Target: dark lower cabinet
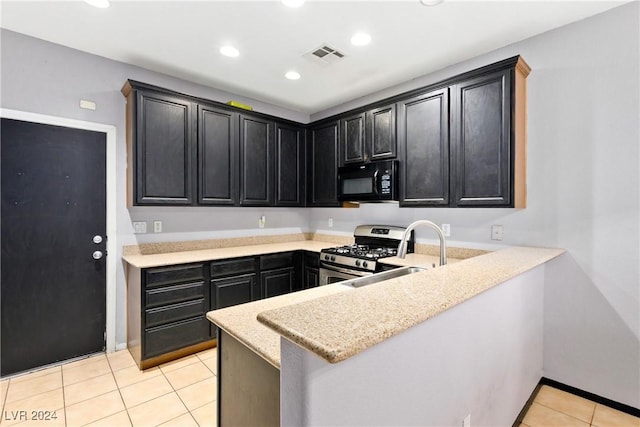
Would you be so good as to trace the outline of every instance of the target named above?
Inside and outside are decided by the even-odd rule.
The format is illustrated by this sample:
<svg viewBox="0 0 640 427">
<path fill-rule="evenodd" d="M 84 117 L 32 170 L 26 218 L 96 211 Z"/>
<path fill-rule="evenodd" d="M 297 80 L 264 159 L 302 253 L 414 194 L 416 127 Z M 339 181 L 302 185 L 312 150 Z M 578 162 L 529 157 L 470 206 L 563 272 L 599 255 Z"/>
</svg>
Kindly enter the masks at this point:
<svg viewBox="0 0 640 427">
<path fill-rule="evenodd" d="M 260 292 L 257 280 L 257 275 L 253 273 L 211 280 L 212 305 L 211 309 L 218 309 L 253 301 L 259 298 Z"/>
<path fill-rule="evenodd" d="M 195 263 L 191 264 L 141 269 L 129 266 L 127 274 L 127 342 L 129 350 L 141 369 L 161 363 L 172 358 L 180 357 L 183 349 L 191 347 L 194 352 L 212 345 L 207 343 L 211 338 L 209 321 L 204 317 L 210 308 L 210 295 L 208 283 L 208 263 Z"/>
<path fill-rule="evenodd" d="M 202 205 L 234 205 L 238 203 L 238 161 L 239 157 L 237 140 L 238 136 L 238 113 L 228 111 L 204 104 L 198 106 L 198 203 Z"/>
<path fill-rule="evenodd" d="M 211 309 L 218 309 L 230 306 L 244 303 L 256 300 L 260 298 L 260 289 L 257 277 L 256 266 L 256 257 L 244 257 L 246 258 L 229 259 L 214 261 L 211 262 L 210 270 L 211 274 Z"/>
<path fill-rule="evenodd" d="M 205 317 L 208 311 L 281 295 L 317 285 L 317 271 L 319 264 L 319 254 L 301 251 L 286 252 L 217 260 L 206 262 L 140 269 L 127 265 L 127 345 L 138 366 L 143 369 L 214 346 L 215 329 Z"/>
<path fill-rule="evenodd" d="M 511 202 L 512 163 L 511 106 L 511 70 L 505 70 L 465 81 L 452 87 L 452 103 L 451 162 L 454 193 L 453 206 L 509 206 Z"/>
<path fill-rule="evenodd" d="M 446 88 L 420 95 L 398 103 L 398 138 L 401 152 L 400 183 L 400 206 L 447 206 L 449 201 L 449 92 Z"/>
<path fill-rule="evenodd" d="M 309 132 L 309 138 L 307 142 L 307 177 L 308 181 L 307 188 L 307 206 L 340 206 L 337 196 L 337 171 L 340 161 L 339 149 L 340 150 L 339 122 L 335 121 L 312 128 Z"/>
<path fill-rule="evenodd" d="M 291 293 L 293 290 L 296 277 L 296 272 L 294 267 L 287 267 L 279 269 L 266 271 L 260 273 L 261 287 L 263 299 L 284 294 Z"/>
<path fill-rule="evenodd" d="M 304 254 L 304 279 L 303 281 L 305 290 L 307 288 L 315 287 L 319 285 L 319 270 L 320 258 L 318 253 L 306 252 Z"/>
<path fill-rule="evenodd" d="M 262 298 L 267 298 L 292 292 L 303 288 L 301 269 L 302 270 L 302 252 L 285 252 L 260 256 L 260 274 L 261 292 Z"/>
</svg>

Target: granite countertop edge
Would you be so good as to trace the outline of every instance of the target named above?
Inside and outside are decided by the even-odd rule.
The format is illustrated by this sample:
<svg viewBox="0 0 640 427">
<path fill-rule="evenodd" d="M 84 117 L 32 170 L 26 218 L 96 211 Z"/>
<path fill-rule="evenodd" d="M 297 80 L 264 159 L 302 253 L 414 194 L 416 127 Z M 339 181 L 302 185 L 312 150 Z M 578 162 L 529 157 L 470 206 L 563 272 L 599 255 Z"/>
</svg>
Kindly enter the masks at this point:
<svg viewBox="0 0 640 427">
<path fill-rule="evenodd" d="M 257 313 L 257 321 L 271 330 L 331 363 L 341 362 L 383 341 L 433 317 L 479 294 L 540 265 L 564 253 L 564 249 L 550 248 L 512 247 L 441 267 L 363 287 Z"/>
</svg>

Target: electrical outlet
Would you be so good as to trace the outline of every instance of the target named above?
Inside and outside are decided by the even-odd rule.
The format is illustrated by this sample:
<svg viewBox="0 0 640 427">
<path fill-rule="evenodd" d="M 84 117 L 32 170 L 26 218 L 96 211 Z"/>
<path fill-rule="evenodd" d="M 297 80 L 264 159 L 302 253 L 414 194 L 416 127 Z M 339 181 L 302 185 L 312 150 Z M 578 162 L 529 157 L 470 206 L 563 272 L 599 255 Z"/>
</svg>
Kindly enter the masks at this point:
<svg viewBox="0 0 640 427">
<path fill-rule="evenodd" d="M 331 216 L 328 220 L 328 227 L 331 228 L 334 226 L 334 221 L 332 217 Z"/>
<path fill-rule="evenodd" d="M 145 221 L 135 221 L 132 223 L 134 231 L 134 234 L 142 234 L 147 233 L 147 222 Z"/>
<path fill-rule="evenodd" d="M 492 225 L 491 230 L 491 239 L 493 240 L 502 241 L 503 239 L 503 226 L 501 225 Z"/>
<path fill-rule="evenodd" d="M 162 221 L 155 220 L 153 224 L 154 226 L 154 233 L 158 233 L 162 232 Z"/>
<path fill-rule="evenodd" d="M 470 414 L 468 414 L 464 419 L 462 425 L 462 427 L 471 427 L 471 423 Z"/>
<path fill-rule="evenodd" d="M 442 224 L 442 230 L 445 236 L 445 237 L 449 237 L 451 233 L 451 229 L 450 224 Z"/>
<path fill-rule="evenodd" d="M 264 228 L 266 223 L 266 217 L 267 216 L 263 215 L 259 218 L 259 228 Z"/>
</svg>

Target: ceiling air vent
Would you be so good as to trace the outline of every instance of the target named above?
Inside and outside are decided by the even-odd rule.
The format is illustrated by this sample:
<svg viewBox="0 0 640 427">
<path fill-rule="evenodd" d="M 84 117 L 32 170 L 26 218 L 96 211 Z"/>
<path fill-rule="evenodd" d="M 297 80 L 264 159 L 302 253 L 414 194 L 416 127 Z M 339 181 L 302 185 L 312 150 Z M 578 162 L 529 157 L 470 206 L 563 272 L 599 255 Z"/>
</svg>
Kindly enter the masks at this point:
<svg viewBox="0 0 640 427">
<path fill-rule="evenodd" d="M 333 48 L 324 44 L 319 47 L 304 55 L 306 57 L 325 65 L 333 63 L 338 61 L 344 58 L 345 54 Z"/>
</svg>

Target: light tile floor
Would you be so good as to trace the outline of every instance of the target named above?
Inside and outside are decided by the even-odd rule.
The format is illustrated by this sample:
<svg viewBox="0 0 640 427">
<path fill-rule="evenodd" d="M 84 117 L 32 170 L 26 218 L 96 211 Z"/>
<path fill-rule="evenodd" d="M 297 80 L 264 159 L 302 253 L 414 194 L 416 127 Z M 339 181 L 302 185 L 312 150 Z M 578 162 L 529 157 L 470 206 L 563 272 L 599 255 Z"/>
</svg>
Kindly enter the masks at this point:
<svg viewBox="0 0 640 427">
<path fill-rule="evenodd" d="M 109 427 L 132 426 L 161 426 L 200 427 L 216 425 L 216 364 L 216 349 L 211 349 L 141 372 L 127 350 L 97 356 L 0 381 L 0 400 L 2 407 L 0 426 L 102 426 Z M 522 422 L 521 427 L 558 427 L 562 426 L 607 427 L 640 427 L 640 419 L 585 399 L 545 385 L 540 390 Z M 48 414 L 56 414 L 56 419 L 44 420 L 33 419 Z"/>
<path fill-rule="evenodd" d="M 566 392 L 544 385 L 540 389 L 522 422 L 521 426 L 530 427 L 574 426 L 579 427 L 640 427 L 640 418 L 630 415 Z"/>
<path fill-rule="evenodd" d="M 214 348 L 141 372 L 127 350 L 96 356 L 0 381 L 0 404 L 2 408 L 0 426 L 24 427 L 29 426 L 106 426 L 110 427 L 131 426 L 161 426 L 200 427 L 216 425 L 216 374 L 217 356 Z"/>
</svg>

